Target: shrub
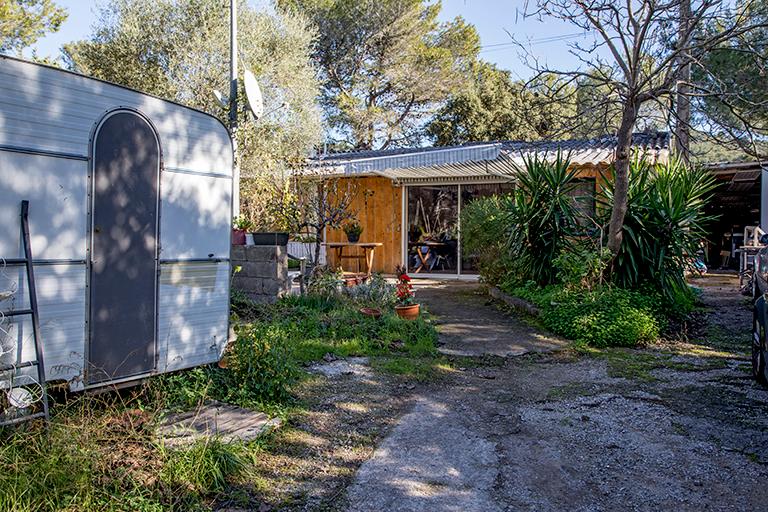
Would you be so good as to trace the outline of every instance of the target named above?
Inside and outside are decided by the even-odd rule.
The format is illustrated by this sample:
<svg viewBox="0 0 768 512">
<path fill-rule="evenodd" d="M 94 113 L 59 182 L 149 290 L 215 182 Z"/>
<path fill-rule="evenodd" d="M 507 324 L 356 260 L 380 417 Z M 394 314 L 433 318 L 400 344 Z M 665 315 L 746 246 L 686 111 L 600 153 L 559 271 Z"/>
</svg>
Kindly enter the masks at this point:
<svg viewBox="0 0 768 512">
<path fill-rule="evenodd" d="M 311 295 L 327 298 L 336 297 L 340 294 L 344 284 L 341 272 L 327 267 L 316 266 L 313 270 L 308 282 L 307 292 Z"/>
<path fill-rule="evenodd" d="M 541 288 L 536 287 L 534 283 L 530 283 L 526 286 L 512 289 L 511 293 L 534 303 L 542 310 L 542 319 L 546 327 L 555 333 L 578 342 L 597 347 L 616 346 L 634 346 L 638 344 L 651 342 L 657 339 L 666 322 L 663 313 L 663 304 L 658 293 L 643 293 L 611 286 L 599 287 L 591 291 L 571 291 L 557 285 Z"/>
<path fill-rule="evenodd" d="M 160 375 L 150 380 L 146 390 L 153 403 L 165 408 L 183 410 L 198 406 L 209 398 L 215 397 L 219 391 L 214 383 L 216 369 L 212 367 L 196 367 L 184 371 Z"/>
<path fill-rule="evenodd" d="M 560 254 L 570 249 L 575 234 L 579 230 L 576 205 L 572 193 L 575 189 L 576 170 L 569 170 L 570 160 L 559 152 L 553 161 L 547 160 L 545 156 L 526 157 L 524 167 L 516 172 L 517 186 L 512 195 L 482 199 L 473 202 L 462 210 L 462 244 L 466 251 L 479 255 L 481 273 L 488 282 L 498 282 L 505 278 L 523 282 L 531 280 L 543 285 L 555 282 L 557 277 L 552 261 Z"/>
<path fill-rule="evenodd" d="M 393 308 L 395 301 L 395 286 L 391 284 L 379 273 L 372 275 L 366 282 L 350 288 L 345 288 L 345 294 L 355 303 L 361 306 L 367 306 L 381 308 Z"/>
<path fill-rule="evenodd" d="M 637 288 L 646 283 L 663 293 L 668 301 L 683 307 L 693 299 L 685 279 L 685 271 L 693 269 L 693 263 L 702 241 L 707 236 L 706 224 L 713 219 L 705 214 L 705 206 L 711 199 L 715 184 L 714 177 L 706 171 L 689 167 L 678 161 L 673 160 L 666 164 L 652 166 L 641 160 L 634 160 L 629 173 L 628 207 L 624 223 L 624 233 L 620 250 L 613 262 L 612 278 L 615 283 L 626 288 Z M 607 224 L 613 202 L 613 180 L 609 180 L 602 190 L 598 199 L 604 213 L 603 223 Z"/>
<path fill-rule="evenodd" d="M 566 289 L 590 291 L 604 283 L 604 274 L 608 267 L 611 257 L 610 252 L 606 248 L 596 251 L 584 247 L 570 252 L 563 252 L 552 262 L 557 271 L 558 280 L 563 284 Z"/>
<path fill-rule="evenodd" d="M 477 199 L 462 207 L 461 219 L 462 239 L 462 250 L 467 254 L 474 254 L 478 259 L 477 263 L 479 272 L 485 282 L 496 284 L 504 279 L 512 267 L 512 263 L 505 243 L 509 220 L 507 213 L 513 206 L 513 198 L 509 196 L 490 196 Z"/>
<path fill-rule="evenodd" d="M 561 301 L 544 310 L 543 319 L 548 328 L 570 339 L 596 347 L 617 346 L 632 346 L 653 341 L 658 338 L 660 331 L 658 321 L 651 311 L 640 302 L 636 302 L 636 293 L 618 288 L 613 288 L 589 293 L 565 294 L 558 297 Z"/>
<path fill-rule="evenodd" d="M 226 392 L 223 398 L 229 402 L 244 406 L 256 406 L 266 403 L 282 403 L 290 398 L 289 387 L 297 377 L 297 370 L 289 353 L 289 342 L 286 331 L 274 324 L 254 322 L 236 327 L 237 338 L 228 349 L 228 371 L 218 372 L 218 384 L 222 384 Z"/>
</svg>

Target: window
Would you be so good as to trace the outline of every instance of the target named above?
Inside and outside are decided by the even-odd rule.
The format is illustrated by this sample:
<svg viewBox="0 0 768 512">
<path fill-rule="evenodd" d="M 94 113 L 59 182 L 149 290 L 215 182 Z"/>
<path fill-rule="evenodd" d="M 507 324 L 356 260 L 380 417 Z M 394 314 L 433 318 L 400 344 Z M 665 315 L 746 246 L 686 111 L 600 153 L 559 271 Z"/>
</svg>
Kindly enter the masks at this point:
<svg viewBox="0 0 768 512">
<path fill-rule="evenodd" d="M 511 182 L 504 183 L 461 185 L 461 206 L 462 208 L 471 203 L 476 199 L 493 196 L 500 196 L 510 194 L 514 191 L 514 184 Z M 478 272 L 477 266 L 478 256 L 474 254 L 468 253 L 462 247 L 461 264 L 461 270 L 462 274 L 473 274 Z"/>
</svg>

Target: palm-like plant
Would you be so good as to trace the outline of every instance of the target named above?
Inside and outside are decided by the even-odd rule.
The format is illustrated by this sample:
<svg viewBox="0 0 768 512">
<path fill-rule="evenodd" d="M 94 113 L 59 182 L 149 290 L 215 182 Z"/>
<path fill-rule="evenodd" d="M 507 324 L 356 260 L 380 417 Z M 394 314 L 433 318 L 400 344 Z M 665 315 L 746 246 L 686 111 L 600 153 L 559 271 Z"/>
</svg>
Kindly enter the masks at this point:
<svg viewBox="0 0 768 512">
<path fill-rule="evenodd" d="M 525 159 L 523 168 L 519 169 L 516 175 L 517 185 L 513 197 L 506 212 L 507 248 L 517 267 L 518 275 L 543 285 L 549 284 L 555 281 L 557 272 L 551 262 L 561 253 L 570 250 L 574 235 L 578 229 L 578 214 L 575 201 L 572 194 L 575 188 L 576 171 L 570 169 L 570 159 L 559 151 L 553 160 L 548 160 L 546 155 L 535 154 Z"/>
<path fill-rule="evenodd" d="M 665 164 L 650 165 L 643 160 L 636 160 L 631 164 L 628 197 L 628 206 L 620 250 L 613 262 L 612 275 L 614 282 L 623 287 L 632 288 L 648 283 L 660 289 L 669 299 L 687 289 L 684 277 L 685 271 L 692 268 L 695 257 L 707 233 L 706 224 L 714 218 L 706 214 L 705 207 L 711 198 L 716 185 L 714 178 L 704 170 L 688 167 L 678 160 L 671 160 Z M 613 180 L 609 179 L 602 187 L 598 200 L 603 214 L 602 222 L 607 223 L 613 202 Z"/>
</svg>

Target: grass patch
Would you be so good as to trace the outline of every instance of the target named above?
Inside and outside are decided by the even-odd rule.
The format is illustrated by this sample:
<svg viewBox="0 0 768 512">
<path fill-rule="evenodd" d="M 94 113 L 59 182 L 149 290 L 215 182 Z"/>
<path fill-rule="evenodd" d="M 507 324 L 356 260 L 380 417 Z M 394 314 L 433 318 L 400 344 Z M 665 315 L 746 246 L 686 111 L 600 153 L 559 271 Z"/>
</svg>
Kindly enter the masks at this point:
<svg viewBox="0 0 768 512">
<path fill-rule="evenodd" d="M 575 382 L 550 388 L 545 398 L 545 401 L 557 401 L 584 396 L 590 396 L 595 394 L 595 386 L 588 383 Z"/>
<path fill-rule="evenodd" d="M 272 306 L 251 305 L 246 309 L 242 307 L 236 308 L 245 324 L 268 326 L 290 353 L 290 357 L 299 364 L 320 359 L 328 352 L 338 357 L 385 355 L 397 350 L 413 357 L 431 356 L 436 353 L 437 332 L 425 310 L 418 320 L 410 321 L 404 320 L 397 316 L 392 308 L 382 308 L 382 316 L 378 319 L 363 315 L 359 311 L 361 304 L 354 301 L 336 297 L 308 296 L 288 296 Z"/>
<path fill-rule="evenodd" d="M 154 429 L 166 409 L 190 409 L 210 398 L 245 407 L 258 408 L 287 419 L 287 432 L 279 434 L 281 452 L 288 452 L 292 418 L 302 417 L 301 405 L 295 401 L 293 389 L 307 380 L 301 366 L 331 353 L 338 357 L 370 356 L 376 369 L 419 381 L 430 381 L 451 370 L 448 362 L 436 352 L 437 333 L 426 313 L 416 321 L 401 320 L 389 307 L 378 320 L 359 313 L 360 303 L 350 298 L 307 296 L 286 298 L 273 305 L 256 305 L 236 296 L 232 308 L 240 318 L 236 323 L 236 340 L 227 347 L 227 370 L 211 365 L 156 377 L 142 388 L 94 396 L 83 395 L 63 404 L 55 404 L 49 432 L 37 424 L 0 432 L 0 510 L 31 512 L 54 510 L 71 511 L 122 511 L 209 510 L 223 504 L 259 509 L 259 495 L 271 493 L 275 476 L 258 472 L 260 457 L 278 437 L 231 445 L 211 438 L 180 449 L 170 449 L 154 438 Z M 297 445 L 297 462 L 308 447 Z M 353 469 L 339 467 L 339 476 Z"/>
<path fill-rule="evenodd" d="M 163 400 L 168 408 L 190 408 L 209 398 L 246 407 L 254 407 L 276 412 L 291 405 L 291 387 L 304 376 L 303 365 L 320 360 L 328 354 L 341 358 L 353 356 L 390 357 L 403 360 L 399 366 L 412 366 L 411 370 L 398 369 L 394 363 L 380 367 L 389 372 L 405 375 L 413 374 L 426 379 L 428 362 L 437 356 L 437 332 L 426 311 L 415 321 L 402 320 L 390 309 L 384 309 L 379 319 L 360 314 L 360 303 L 341 297 L 323 297 L 309 295 L 287 297 L 272 305 L 257 305 L 239 297 L 233 307 L 241 317 L 235 329 L 238 338 L 229 345 L 227 355 L 228 369 L 224 370 L 212 365 L 158 377 L 152 383 L 157 400 Z"/>
<path fill-rule="evenodd" d="M 392 356 L 388 357 L 379 357 L 371 360 L 371 365 L 380 371 L 420 382 L 428 382 L 438 380 L 457 370 L 453 364 L 444 357 L 419 357 L 415 358 L 404 356 Z"/>
<path fill-rule="evenodd" d="M 639 350 L 620 348 L 596 349 L 582 345 L 575 348 L 580 352 L 591 357 L 606 359 L 607 365 L 607 372 L 610 377 L 645 381 L 651 382 L 659 379 L 651 373 L 655 370 L 665 369 L 688 372 L 697 372 L 724 368 L 728 366 L 728 360 L 724 358 L 713 358 L 705 360 L 698 359 L 682 360 L 681 355 L 675 352 L 661 352 L 649 350 Z"/>
<path fill-rule="evenodd" d="M 15 430 L 8 429 L 0 433 L 0 509 L 18 512 L 58 510 L 69 511 L 127 511 L 208 510 L 228 487 L 240 485 L 248 466 L 248 460 L 241 446 L 224 444 L 214 440 L 174 450 L 165 447 L 153 437 L 153 428 L 160 411 L 148 406 L 141 392 L 133 391 L 128 398 L 119 395 L 102 397 L 82 396 L 56 408 L 47 432 L 38 422 Z"/>
<path fill-rule="evenodd" d="M 692 340 L 691 343 L 703 347 L 701 351 L 718 352 L 729 355 L 727 357 L 741 357 L 749 354 L 751 339 L 751 324 L 743 325 L 737 330 L 730 330 L 721 325 L 715 324 L 707 327 L 706 331 L 704 336 L 698 339 Z"/>
</svg>

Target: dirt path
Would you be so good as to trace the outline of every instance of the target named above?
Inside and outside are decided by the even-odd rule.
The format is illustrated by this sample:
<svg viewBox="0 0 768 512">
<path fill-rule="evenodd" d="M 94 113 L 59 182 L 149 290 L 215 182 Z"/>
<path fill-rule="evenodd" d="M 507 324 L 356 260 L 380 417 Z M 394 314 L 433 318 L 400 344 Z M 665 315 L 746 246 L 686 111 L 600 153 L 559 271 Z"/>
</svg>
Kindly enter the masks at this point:
<svg viewBox="0 0 768 512">
<path fill-rule="evenodd" d="M 619 349 L 580 354 L 568 350 L 494 359 L 492 364 L 468 358 L 465 370 L 455 372 L 448 381 L 421 391 L 414 404 L 357 473 L 341 507 L 354 511 L 658 510 L 765 510 L 768 496 L 764 482 L 768 481 L 768 392 L 750 381 L 744 350 L 748 344 L 749 314 L 730 277 L 711 277 L 696 282 L 704 289 L 704 302 L 715 308 L 708 312 L 709 325 L 705 338 L 639 351 Z M 498 314 L 480 299 L 468 301 L 460 294 L 461 307 L 447 308 L 452 291 L 445 289 L 422 294 L 438 314 L 445 348 L 464 350 L 454 326 L 473 323 L 484 327 Z M 522 332 L 528 346 L 539 336 L 522 322 L 510 319 L 506 335 L 496 337 L 499 346 L 510 346 Z M 463 335 L 469 347 L 492 343 L 484 330 L 468 329 Z M 462 286 L 458 294 L 472 291 Z"/>
<path fill-rule="evenodd" d="M 537 330 L 522 322 L 491 307 L 487 293 L 475 283 L 453 281 L 417 285 L 416 291 L 419 301 L 424 302 L 439 325 L 441 346 L 439 350 L 444 354 L 458 356 L 474 356 L 491 355 L 503 357 L 516 356 L 531 352 L 544 352 L 567 347 L 567 342 L 554 336 Z"/>
</svg>

